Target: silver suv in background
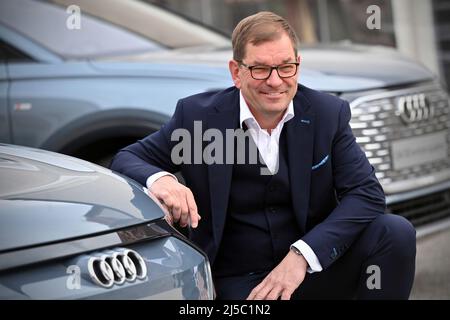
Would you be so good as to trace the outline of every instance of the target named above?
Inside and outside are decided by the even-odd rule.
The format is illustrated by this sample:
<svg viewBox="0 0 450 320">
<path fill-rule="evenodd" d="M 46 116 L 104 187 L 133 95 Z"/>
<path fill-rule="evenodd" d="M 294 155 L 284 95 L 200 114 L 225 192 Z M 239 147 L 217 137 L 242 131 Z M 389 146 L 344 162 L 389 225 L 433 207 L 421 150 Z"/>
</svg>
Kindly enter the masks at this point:
<svg viewBox="0 0 450 320">
<path fill-rule="evenodd" d="M 150 4 L 135 0 L 125 1 L 111 0 L 106 7 L 99 1 L 73 0 L 34 1 L 30 0 L 6 0 L 0 2 L 0 26 L 2 63 L 0 67 L 0 141 L 42 148 L 65 153 L 103 164 L 120 148 L 156 130 L 171 117 L 178 99 L 199 92 L 222 89 L 232 85 L 226 62 L 231 58 L 230 41 L 224 36 Z M 359 143 L 375 168 L 386 193 L 389 211 L 405 216 L 418 226 L 450 216 L 450 129 L 449 100 L 445 89 L 433 75 L 422 66 L 388 48 L 350 45 L 328 45 L 301 48 L 300 82 L 309 87 L 339 96 L 350 101 L 353 115 L 351 125 Z M 69 4 L 79 4 L 82 13 L 81 30 L 71 30 L 66 27 L 67 14 L 66 9 Z"/>
<path fill-rule="evenodd" d="M 377 176 L 382 184 L 387 197 L 388 208 L 390 212 L 403 215 L 412 221 L 416 226 L 421 225 L 450 216 L 450 168 L 449 145 L 450 141 L 449 128 L 449 101 L 447 93 L 438 82 L 431 82 L 417 83 L 403 86 L 353 94 L 342 94 L 343 98 L 351 101 L 352 111 L 351 125 L 358 142 L 365 151 L 371 163 L 377 170 Z"/>
</svg>

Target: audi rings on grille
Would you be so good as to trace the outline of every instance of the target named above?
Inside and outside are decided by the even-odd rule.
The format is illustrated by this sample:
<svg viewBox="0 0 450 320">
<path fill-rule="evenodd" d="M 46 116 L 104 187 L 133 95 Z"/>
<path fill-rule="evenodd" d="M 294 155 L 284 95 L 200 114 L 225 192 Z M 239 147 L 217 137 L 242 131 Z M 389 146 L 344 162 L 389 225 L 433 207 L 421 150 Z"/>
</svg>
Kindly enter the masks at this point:
<svg viewBox="0 0 450 320">
<path fill-rule="evenodd" d="M 122 284 L 125 282 L 132 282 L 138 279 L 144 279 L 147 275 L 147 269 L 145 261 L 140 254 L 133 250 L 129 249 L 114 249 L 96 254 L 90 257 L 88 261 L 88 271 L 91 278 L 95 283 L 103 287 L 108 288 L 116 284 Z"/>
<path fill-rule="evenodd" d="M 397 101 L 397 114 L 405 123 L 409 124 L 409 123 L 422 121 L 430 119 L 434 116 L 434 107 L 430 103 L 424 93 L 416 94 L 399 97 Z"/>
</svg>

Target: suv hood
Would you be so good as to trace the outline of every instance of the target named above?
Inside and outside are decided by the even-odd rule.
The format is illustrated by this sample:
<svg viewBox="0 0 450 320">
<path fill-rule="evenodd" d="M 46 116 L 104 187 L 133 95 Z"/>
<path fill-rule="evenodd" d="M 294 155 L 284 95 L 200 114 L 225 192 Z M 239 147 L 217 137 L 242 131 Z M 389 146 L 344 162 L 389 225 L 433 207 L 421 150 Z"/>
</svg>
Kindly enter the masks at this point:
<svg viewBox="0 0 450 320">
<path fill-rule="evenodd" d="M 433 74 L 418 62 L 410 59 L 402 55 L 397 51 L 393 49 L 385 47 L 367 46 L 329 46 L 312 47 L 301 49 L 302 63 L 305 69 L 316 72 L 318 76 L 324 76 L 324 83 L 328 78 L 340 81 L 349 81 L 349 85 L 334 83 L 331 85 L 342 88 L 337 91 L 353 91 L 367 89 L 377 89 L 384 87 L 403 85 L 412 83 L 432 80 L 434 78 Z M 355 90 L 351 88 L 352 85 L 359 88 Z M 327 90 L 334 90 L 331 87 Z M 324 86 L 330 85 L 325 83 Z"/>
<path fill-rule="evenodd" d="M 431 80 L 434 76 L 428 70 L 417 62 L 403 56 L 393 49 L 379 46 L 347 45 L 329 45 L 325 46 L 304 47 L 300 48 L 301 61 L 299 82 L 313 89 L 330 92 L 348 92 L 375 89 Z M 221 68 L 221 73 L 228 74 L 228 62 L 232 56 L 232 50 L 219 50 L 212 48 L 186 48 L 188 49 L 166 51 L 116 58 L 112 60 L 124 60 L 131 61 L 168 63 L 210 66 L 217 72 L 217 68 Z"/>
<path fill-rule="evenodd" d="M 105 232 L 161 218 L 165 215 L 158 205 L 148 197 L 141 186 L 132 180 L 115 174 L 109 170 L 82 160 L 51 152 L 29 148 L 0 144 L 0 251 L 91 235 L 96 233 Z"/>
</svg>

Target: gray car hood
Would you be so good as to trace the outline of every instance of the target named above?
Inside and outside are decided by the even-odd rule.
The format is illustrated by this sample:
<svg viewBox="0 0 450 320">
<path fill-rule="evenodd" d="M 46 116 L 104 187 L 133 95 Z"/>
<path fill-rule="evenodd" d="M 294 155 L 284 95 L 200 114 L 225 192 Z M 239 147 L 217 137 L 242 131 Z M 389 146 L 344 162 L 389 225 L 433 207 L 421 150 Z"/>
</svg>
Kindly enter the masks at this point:
<svg viewBox="0 0 450 320">
<path fill-rule="evenodd" d="M 82 160 L 46 151 L 23 147 L 0 144 L 0 251 L 91 235 L 162 218 L 164 214 L 160 207 L 146 195 L 142 187 L 132 180 L 119 176 L 106 169 Z"/>
<path fill-rule="evenodd" d="M 332 92 L 348 92 L 374 89 L 430 80 L 434 77 L 429 71 L 417 62 L 403 56 L 393 49 L 382 47 L 355 45 L 329 45 L 325 46 L 304 47 L 300 49 L 301 61 L 299 82 L 317 90 Z M 116 58 L 121 60 L 145 62 L 173 63 L 195 65 L 206 65 L 217 68 L 222 67 L 223 74 L 228 74 L 228 62 L 232 56 L 231 50 L 219 50 L 212 48 L 186 48 L 188 49 L 166 51 Z"/>
</svg>

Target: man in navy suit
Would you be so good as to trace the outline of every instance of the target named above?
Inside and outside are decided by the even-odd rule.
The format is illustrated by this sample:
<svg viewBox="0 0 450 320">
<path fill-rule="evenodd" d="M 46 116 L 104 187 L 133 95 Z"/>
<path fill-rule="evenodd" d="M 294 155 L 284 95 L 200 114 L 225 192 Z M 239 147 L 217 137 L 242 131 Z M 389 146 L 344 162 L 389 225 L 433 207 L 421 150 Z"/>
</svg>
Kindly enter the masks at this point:
<svg viewBox="0 0 450 320">
<path fill-rule="evenodd" d="M 339 98 L 298 85 L 298 67 L 300 63 L 295 33 L 284 19 L 270 12 L 261 12 L 243 19 L 232 34 L 233 54 L 229 67 L 235 86 L 217 93 L 204 93 L 181 99 L 171 120 L 157 132 L 121 150 L 113 160 L 112 168 L 144 184 L 168 209 L 174 222 L 183 227 L 190 225 L 189 237 L 206 252 L 211 262 L 217 299 L 313 299 L 318 298 L 407 299 L 413 283 L 415 264 L 415 230 L 407 220 L 399 216 L 384 213 L 385 198 L 373 168 L 357 144 L 349 126 L 350 114 L 349 104 Z M 180 184 L 172 173 L 182 172 L 187 186 Z M 246 145 L 236 143 L 241 134 L 247 134 Z M 259 161 L 248 161 L 256 149 Z"/>
</svg>

